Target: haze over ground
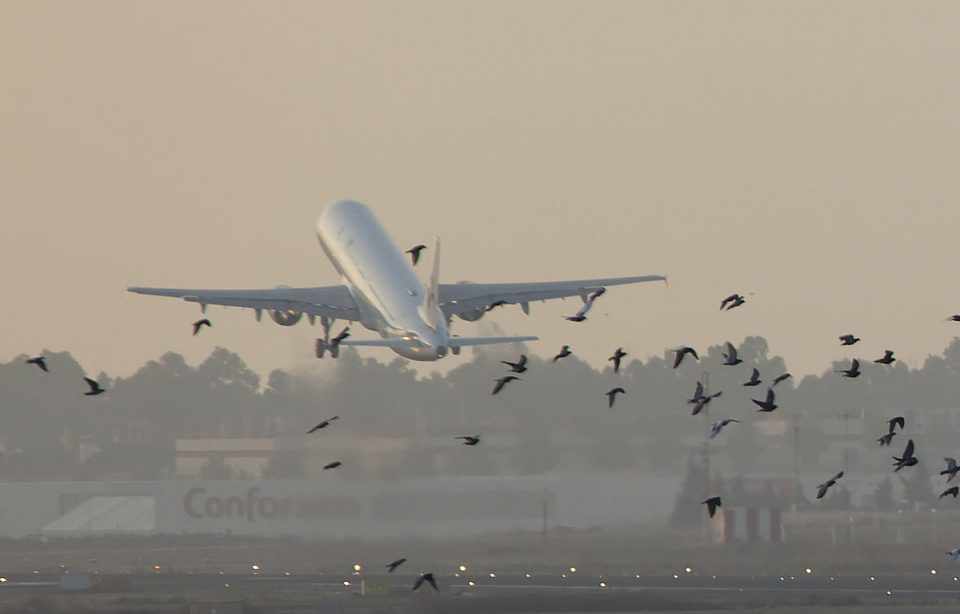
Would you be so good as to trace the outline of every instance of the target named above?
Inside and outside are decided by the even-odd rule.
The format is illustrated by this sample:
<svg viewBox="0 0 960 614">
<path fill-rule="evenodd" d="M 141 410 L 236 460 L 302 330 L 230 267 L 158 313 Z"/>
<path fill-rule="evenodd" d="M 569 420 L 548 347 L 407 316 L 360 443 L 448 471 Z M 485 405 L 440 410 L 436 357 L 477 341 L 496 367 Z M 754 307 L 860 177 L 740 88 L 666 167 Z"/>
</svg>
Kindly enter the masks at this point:
<svg viewBox="0 0 960 614">
<path fill-rule="evenodd" d="M 0 323 L 0 358 L 7 359 L 29 348 L 69 349 L 91 370 L 123 375 L 170 349 L 200 361 L 217 344 L 239 351 L 261 374 L 311 357 L 313 328 L 255 324 L 250 313 L 212 309 L 215 327 L 194 340 L 188 332 L 197 307 L 126 294 L 124 286 L 241 287 L 330 284 L 338 281 L 313 236 L 313 222 L 324 204 L 346 196 L 369 203 L 400 246 L 429 241 L 435 232 L 444 240 L 443 280 L 520 281 L 666 272 L 672 284 L 611 290 L 583 326 L 561 321 L 577 303 L 535 304 L 531 319 L 508 307 L 492 317 L 506 332 L 541 335 L 535 351 L 548 357 L 566 342 L 596 365 L 619 344 L 641 358 L 682 343 L 698 346 L 761 334 L 797 374 L 823 371 L 841 356 L 835 336 L 851 331 L 864 338 L 859 353 L 872 356 L 888 346 L 914 367 L 956 332 L 942 318 L 960 309 L 955 279 L 956 160 L 960 5 L 950 2 L 900 3 L 871 1 L 837 3 L 737 2 L 607 2 L 599 7 L 573 2 L 384 4 L 47 2 L 7 2 L 0 5 L 0 199 L 5 214 L 0 241 L 7 309 Z M 720 315 L 718 300 L 733 291 L 756 292 L 746 307 Z M 364 353 L 392 360 L 386 350 Z M 477 330 L 458 321 L 455 332 Z"/>
</svg>

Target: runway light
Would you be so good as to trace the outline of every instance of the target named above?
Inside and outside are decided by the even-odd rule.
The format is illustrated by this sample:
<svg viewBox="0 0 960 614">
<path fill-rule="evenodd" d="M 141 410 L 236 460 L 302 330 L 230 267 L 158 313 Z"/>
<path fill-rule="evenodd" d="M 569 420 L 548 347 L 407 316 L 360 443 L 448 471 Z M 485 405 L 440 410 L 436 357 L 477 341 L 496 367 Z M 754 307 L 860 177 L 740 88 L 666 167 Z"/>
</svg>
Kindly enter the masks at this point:
<svg viewBox="0 0 960 614">
<path fill-rule="evenodd" d="M 931 575 L 935 575 L 937 574 L 937 570 L 935 569 L 931 569 L 930 572 Z"/>
<path fill-rule="evenodd" d="M 260 570 L 260 566 L 256 564 L 254 564 L 250 566 L 253 571 L 258 571 Z"/>
<path fill-rule="evenodd" d="M 805 568 L 804 572 L 808 575 L 812 574 L 812 569 L 808 567 L 809 568 Z"/>
<path fill-rule="evenodd" d="M 355 572 L 360 572 L 362 568 L 362 567 L 359 563 L 355 563 L 353 566 L 354 573 Z"/>
<path fill-rule="evenodd" d="M 782 576 L 780 576 L 779 579 L 780 582 L 784 582 L 785 578 Z"/>
<path fill-rule="evenodd" d="M 496 574 L 494 572 L 490 572 L 489 575 L 490 578 L 494 579 L 496 578 Z"/>
<path fill-rule="evenodd" d="M 957 576 L 954 576 L 953 579 L 954 582 L 960 581 L 960 577 L 959 579 Z"/>
<path fill-rule="evenodd" d="M 673 574 L 673 578 L 675 579 L 679 579 L 679 575 L 677 574 Z"/>
<path fill-rule="evenodd" d="M 565 579 L 567 578 L 567 574 L 566 573 L 562 573 L 561 576 L 561 578 Z"/>
<path fill-rule="evenodd" d="M 159 571 L 161 569 L 160 565 L 154 565 L 153 568 L 155 571 Z"/>
<path fill-rule="evenodd" d="M 893 594 L 891 590 L 887 590 L 885 594 L 888 596 L 892 596 Z"/>
<path fill-rule="evenodd" d="M 0 583 L 6 583 L 8 581 L 6 577 L 0 577 Z"/>
<path fill-rule="evenodd" d="M 285 570 L 284 575 L 289 577 L 290 575 L 291 577 L 291 572 L 287 571 L 286 572 Z"/>
<path fill-rule="evenodd" d="M 471 581 L 468 581 L 468 586 L 473 587 L 477 586 L 476 585 L 476 584 L 473 580 L 469 580 Z"/>
<path fill-rule="evenodd" d="M 607 583 L 604 581 L 600 581 L 599 586 L 602 589 L 607 587 Z"/>
<path fill-rule="evenodd" d="M 569 570 L 570 573 L 576 573 L 577 570 L 576 567 L 570 567 Z"/>
<path fill-rule="evenodd" d="M 688 574 L 692 573 L 692 571 L 693 571 L 691 567 L 685 567 L 684 571 Z"/>
<path fill-rule="evenodd" d="M 351 585 L 350 581 L 344 579 L 343 584 L 345 587 L 349 587 Z"/>
<path fill-rule="evenodd" d="M 527 579 L 529 579 L 533 576 L 528 572 L 524 574 L 524 577 Z"/>
<path fill-rule="evenodd" d="M 639 574 L 635 574 L 635 578 L 638 579 L 640 579 L 641 576 Z"/>
<path fill-rule="evenodd" d="M 460 564 L 458 568 L 461 573 L 464 572 L 466 572 L 467 568 L 468 567 L 464 564 Z"/>
<path fill-rule="evenodd" d="M 225 583 L 224 586 L 226 588 L 230 588 L 231 585 L 229 583 Z"/>
<path fill-rule="evenodd" d="M 874 582 L 876 580 L 875 576 L 869 576 L 868 580 L 871 582 Z"/>
</svg>

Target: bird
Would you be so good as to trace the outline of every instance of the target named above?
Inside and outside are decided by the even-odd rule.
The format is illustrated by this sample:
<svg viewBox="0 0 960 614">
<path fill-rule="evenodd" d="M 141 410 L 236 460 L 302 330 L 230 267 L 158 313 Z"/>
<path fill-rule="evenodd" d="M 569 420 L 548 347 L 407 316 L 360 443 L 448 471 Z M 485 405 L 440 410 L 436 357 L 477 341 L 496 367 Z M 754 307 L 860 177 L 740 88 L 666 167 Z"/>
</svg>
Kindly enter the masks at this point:
<svg viewBox="0 0 960 614">
<path fill-rule="evenodd" d="M 709 439 L 713 439 L 719 435 L 723 428 L 732 423 L 739 423 L 739 420 L 730 418 L 720 420 L 716 421 L 711 425 L 711 429 L 709 435 Z"/>
<path fill-rule="evenodd" d="M 694 404 L 698 402 L 703 397 L 704 389 L 703 383 L 697 380 L 696 385 L 695 392 L 692 398 L 687 400 L 688 404 Z"/>
<path fill-rule="evenodd" d="M 614 354 L 608 358 L 608 361 L 612 361 L 614 366 L 614 373 L 618 373 L 621 364 L 621 360 L 629 353 L 623 351 L 622 347 L 618 347 Z"/>
<path fill-rule="evenodd" d="M 771 412 L 777 409 L 779 407 L 775 402 L 775 394 L 772 388 L 768 388 L 767 394 L 765 400 L 761 401 L 755 399 L 751 399 L 753 403 L 757 405 L 760 409 L 756 411 L 767 412 Z"/>
<path fill-rule="evenodd" d="M 884 356 L 872 362 L 879 364 L 889 365 L 896 361 L 896 359 L 894 356 L 894 352 L 890 350 L 884 350 Z"/>
<path fill-rule="evenodd" d="M 956 460 L 953 458 L 947 457 L 944 459 L 947 465 L 946 469 L 940 471 L 939 475 L 948 475 L 947 482 L 950 482 L 957 474 L 960 470 L 960 466 L 958 466 Z"/>
<path fill-rule="evenodd" d="M 511 381 L 519 380 L 521 379 L 515 376 L 509 375 L 500 378 L 496 380 L 495 386 L 492 392 L 492 395 L 496 395 Z"/>
<path fill-rule="evenodd" d="M 454 439 L 459 439 L 464 441 L 464 445 L 470 446 L 474 446 L 478 444 L 480 440 L 480 435 L 475 435 L 473 436 L 459 436 Z"/>
<path fill-rule="evenodd" d="M 709 517 L 713 518 L 718 508 L 722 507 L 722 501 L 720 496 L 714 496 L 702 501 L 702 504 L 706 505 L 708 510 Z"/>
<path fill-rule="evenodd" d="M 946 321 L 960 322 L 960 314 L 956 314 L 949 316 Z"/>
<path fill-rule="evenodd" d="M 901 457 L 892 457 L 895 461 L 894 466 L 896 467 L 894 471 L 897 472 L 903 468 L 916 465 L 919 461 L 914 455 L 914 442 L 910 438 Z"/>
<path fill-rule="evenodd" d="M 723 391 L 719 391 L 714 394 L 702 396 L 695 400 L 693 409 L 690 415 L 698 415 L 712 400 L 721 396 Z"/>
<path fill-rule="evenodd" d="M 327 427 L 334 421 L 339 419 L 339 416 L 334 416 L 321 422 L 307 431 L 307 434 L 311 434 L 319 430 L 323 429 Z"/>
<path fill-rule="evenodd" d="M 951 560 L 955 561 L 960 560 L 960 546 L 946 553 L 947 557 Z"/>
<path fill-rule="evenodd" d="M 897 416 L 888 420 L 889 432 L 892 433 L 895 431 L 895 427 L 899 426 L 901 432 L 905 426 L 905 418 L 902 416 Z"/>
<path fill-rule="evenodd" d="M 576 322 L 584 322 L 587 318 L 587 313 L 592 309 L 594 300 L 588 297 L 588 298 L 577 312 L 572 316 L 566 316 L 565 319 L 569 321 Z"/>
<path fill-rule="evenodd" d="M 412 266 L 417 267 L 422 251 L 428 247 L 423 244 L 418 244 L 404 252 L 410 254 L 412 262 Z"/>
<path fill-rule="evenodd" d="M 591 303 L 601 296 L 605 294 L 607 290 L 605 287 L 601 287 L 596 290 L 590 293 L 587 298 L 587 301 Z"/>
<path fill-rule="evenodd" d="M 552 361 L 554 363 L 563 358 L 570 356 L 572 352 L 569 345 L 563 345 L 559 353 L 553 357 Z"/>
<path fill-rule="evenodd" d="M 844 473 L 845 472 L 841 471 L 835 475 L 827 481 L 817 486 L 818 491 L 816 497 L 818 499 L 822 499 L 826 494 L 830 487 L 836 484 L 839 479 L 843 477 Z"/>
<path fill-rule="evenodd" d="M 675 352 L 675 359 L 673 364 L 673 368 L 676 369 L 683 361 L 686 355 L 688 354 L 692 355 L 694 359 L 699 360 L 699 356 L 694 348 L 686 346 L 683 346 L 673 351 Z"/>
<path fill-rule="evenodd" d="M 726 366 L 735 366 L 744 362 L 738 356 L 737 350 L 730 342 L 726 342 L 726 347 L 727 351 L 723 353 L 724 361 L 722 364 Z"/>
<path fill-rule="evenodd" d="M 90 390 L 83 395 L 87 396 L 94 396 L 99 395 L 105 392 L 105 391 L 100 385 L 97 381 L 87 377 L 83 377 L 90 389 Z"/>
<path fill-rule="evenodd" d="M 841 341 L 841 345 L 846 346 L 850 346 L 856 344 L 861 339 L 851 334 L 847 334 L 837 337 Z"/>
<path fill-rule="evenodd" d="M 415 591 L 425 582 L 431 585 L 435 591 L 439 591 L 433 573 L 428 572 L 423 574 L 418 578 L 413 586 L 412 590 Z"/>
<path fill-rule="evenodd" d="M 762 381 L 759 376 L 759 371 L 757 368 L 753 368 L 752 373 L 750 378 L 747 382 L 743 383 L 743 386 L 752 387 L 759 385 Z"/>
<path fill-rule="evenodd" d="M 786 372 L 776 377 L 772 382 L 771 387 L 773 387 L 786 380 L 792 378 L 792 373 Z"/>
<path fill-rule="evenodd" d="M 195 321 L 192 326 L 193 328 L 193 336 L 198 335 L 203 326 L 212 327 L 211 321 L 207 318 L 202 318 L 202 319 Z"/>
<path fill-rule="evenodd" d="M 947 496 L 951 496 L 956 499 L 960 493 L 960 486 L 954 486 L 949 488 L 948 488 L 941 493 L 938 497 L 938 500 Z"/>
<path fill-rule="evenodd" d="M 41 356 L 36 356 L 38 357 L 31 358 L 25 361 L 27 365 L 28 364 L 32 364 L 37 366 L 41 370 L 45 373 L 49 372 L 46 362 L 45 357 Z"/>
<path fill-rule="evenodd" d="M 890 446 L 892 439 L 895 435 L 894 431 L 883 435 L 876 441 L 882 446 Z"/>
<path fill-rule="evenodd" d="M 330 345 L 335 346 L 339 344 L 351 335 L 349 326 L 346 326 L 343 330 L 330 340 Z"/>
<path fill-rule="evenodd" d="M 405 558 L 400 558 L 386 565 L 387 569 L 388 569 L 388 573 L 392 573 L 400 566 L 408 560 Z"/>
<path fill-rule="evenodd" d="M 608 408 L 613 408 L 617 394 L 624 394 L 627 392 L 621 387 L 615 387 L 604 394 L 608 397 Z"/>
<path fill-rule="evenodd" d="M 745 300 L 743 296 L 737 293 L 733 293 L 735 294 L 730 295 L 723 299 L 721 303 L 720 310 L 729 310 L 741 305 L 744 304 Z"/>
<path fill-rule="evenodd" d="M 526 366 L 528 359 L 525 354 L 522 354 L 517 362 L 503 361 L 499 361 L 503 364 L 507 365 L 512 373 L 523 373 L 528 370 Z"/>
<path fill-rule="evenodd" d="M 840 373 L 843 377 L 850 378 L 856 378 L 861 374 L 859 361 L 857 359 L 853 359 L 851 363 L 851 367 L 847 369 L 836 370 L 835 372 Z"/>
<path fill-rule="evenodd" d="M 323 466 L 322 470 L 327 470 L 334 469 L 341 466 L 343 462 L 339 461 L 334 461 Z"/>
</svg>

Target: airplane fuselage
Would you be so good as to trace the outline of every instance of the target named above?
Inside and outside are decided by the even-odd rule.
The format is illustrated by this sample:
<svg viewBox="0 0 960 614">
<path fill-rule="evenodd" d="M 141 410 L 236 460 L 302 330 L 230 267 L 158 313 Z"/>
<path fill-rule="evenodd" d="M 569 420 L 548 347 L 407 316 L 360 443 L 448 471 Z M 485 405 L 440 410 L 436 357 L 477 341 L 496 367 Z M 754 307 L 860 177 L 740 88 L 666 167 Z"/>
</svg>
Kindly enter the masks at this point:
<svg viewBox="0 0 960 614">
<path fill-rule="evenodd" d="M 354 201 L 339 201 L 327 206 L 316 222 L 316 231 L 321 246 L 356 303 L 361 316 L 360 323 L 386 339 L 400 338 L 409 342 L 408 346 L 392 347 L 393 351 L 410 360 L 433 361 L 447 355 L 449 334 L 445 318 L 439 312 L 429 319 L 433 325 L 424 317 L 427 289 L 415 273 L 409 261 L 366 206 Z"/>
</svg>

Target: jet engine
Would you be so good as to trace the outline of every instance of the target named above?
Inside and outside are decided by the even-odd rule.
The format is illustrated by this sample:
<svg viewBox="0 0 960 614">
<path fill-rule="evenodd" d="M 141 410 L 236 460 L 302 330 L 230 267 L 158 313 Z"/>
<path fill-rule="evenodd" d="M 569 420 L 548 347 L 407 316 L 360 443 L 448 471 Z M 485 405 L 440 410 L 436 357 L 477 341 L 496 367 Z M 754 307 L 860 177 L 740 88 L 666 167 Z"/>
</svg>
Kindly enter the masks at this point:
<svg viewBox="0 0 960 614">
<path fill-rule="evenodd" d="M 270 316 L 276 324 L 283 326 L 292 326 L 298 323 L 303 316 L 303 312 L 294 310 L 288 310 L 274 310 L 270 312 Z"/>
<path fill-rule="evenodd" d="M 481 319 L 487 312 L 487 308 L 482 307 L 470 311 L 458 313 L 457 315 L 460 319 L 471 322 L 477 321 Z"/>
</svg>

